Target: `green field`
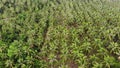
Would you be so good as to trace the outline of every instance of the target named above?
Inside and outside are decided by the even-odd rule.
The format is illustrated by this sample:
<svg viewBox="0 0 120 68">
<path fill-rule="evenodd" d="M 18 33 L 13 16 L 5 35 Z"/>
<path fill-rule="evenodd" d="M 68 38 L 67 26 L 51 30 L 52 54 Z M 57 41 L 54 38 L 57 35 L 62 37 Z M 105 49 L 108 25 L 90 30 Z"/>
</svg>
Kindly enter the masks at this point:
<svg viewBox="0 0 120 68">
<path fill-rule="evenodd" d="M 120 15 L 120 1 L 118 0 L 0 0 L 0 68 L 120 68 Z"/>
</svg>

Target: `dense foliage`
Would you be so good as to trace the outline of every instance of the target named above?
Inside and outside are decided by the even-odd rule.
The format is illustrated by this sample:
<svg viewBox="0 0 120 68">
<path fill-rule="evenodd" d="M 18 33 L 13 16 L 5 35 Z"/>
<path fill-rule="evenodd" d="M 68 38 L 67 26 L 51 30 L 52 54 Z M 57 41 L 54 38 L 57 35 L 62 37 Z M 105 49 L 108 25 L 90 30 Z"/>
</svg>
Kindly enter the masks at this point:
<svg viewBox="0 0 120 68">
<path fill-rule="evenodd" d="M 118 58 L 120 54 L 120 10 L 119 6 L 120 2 L 116 0 L 117 1 L 111 0 L 0 0 L 0 68 L 120 68 L 120 63 Z"/>
</svg>

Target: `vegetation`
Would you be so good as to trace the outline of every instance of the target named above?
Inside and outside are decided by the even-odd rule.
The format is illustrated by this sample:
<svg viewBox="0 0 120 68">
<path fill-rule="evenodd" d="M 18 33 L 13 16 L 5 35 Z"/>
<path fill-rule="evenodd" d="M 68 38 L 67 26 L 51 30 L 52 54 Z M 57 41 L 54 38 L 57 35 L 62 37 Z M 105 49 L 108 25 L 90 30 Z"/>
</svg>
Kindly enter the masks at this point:
<svg viewBox="0 0 120 68">
<path fill-rule="evenodd" d="M 120 68 L 120 63 L 118 58 L 120 54 L 120 10 L 119 6 L 120 2 L 116 0 L 117 1 L 107 0 L 0 0 L 0 68 Z"/>
</svg>

